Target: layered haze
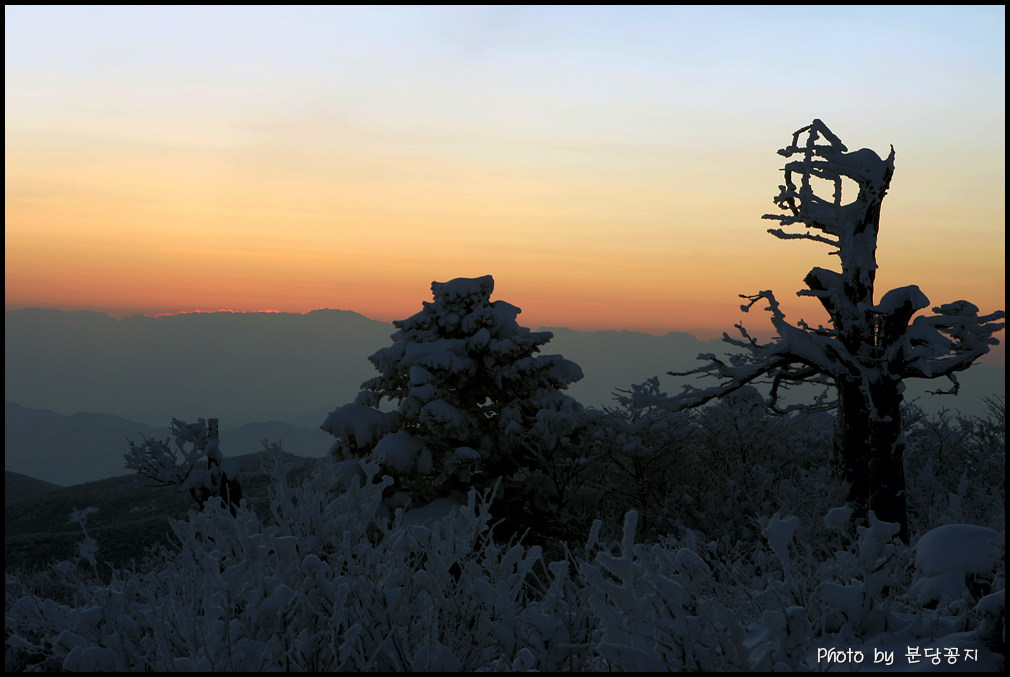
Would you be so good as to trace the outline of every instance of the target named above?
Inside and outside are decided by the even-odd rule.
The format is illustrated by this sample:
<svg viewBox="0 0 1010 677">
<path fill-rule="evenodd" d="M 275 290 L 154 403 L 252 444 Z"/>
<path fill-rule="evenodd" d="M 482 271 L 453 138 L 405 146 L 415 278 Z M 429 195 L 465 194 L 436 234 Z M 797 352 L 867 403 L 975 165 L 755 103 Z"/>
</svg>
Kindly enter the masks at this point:
<svg viewBox="0 0 1010 677">
<path fill-rule="evenodd" d="M 277 422 L 316 432 L 329 410 L 353 401 L 362 383 L 378 374 L 367 357 L 390 344 L 394 326 L 350 311 L 320 310 L 307 314 L 218 312 L 118 319 L 96 312 L 27 309 L 5 312 L 5 399 L 24 407 L 71 415 L 81 412 L 114 415 L 162 430 L 172 419 L 219 418 L 225 430 L 257 422 Z M 585 376 L 567 391 L 588 407 L 614 406 L 614 392 L 657 375 L 666 392 L 677 393 L 685 380 L 665 375 L 669 371 L 685 371 L 703 364 L 696 359 L 700 353 L 736 352 L 721 341 L 702 341 L 687 333 L 671 333 L 661 336 L 625 331 L 583 332 L 565 328 L 552 328 L 553 338 L 543 352 L 561 354 L 580 365 Z M 980 364 L 958 375 L 963 387 L 958 397 L 926 395 L 946 382 L 908 380 L 906 398 L 933 412 L 946 407 L 977 416 L 985 412 L 984 397 L 1005 395 L 1004 366 Z M 326 450 L 324 435 L 314 452 L 310 444 L 299 445 L 297 452 L 320 456 Z M 124 430 L 115 427 L 118 453 L 125 451 Z M 254 444 L 264 436 L 249 435 Z M 149 433 L 143 427 L 134 434 Z"/>
<path fill-rule="evenodd" d="M 81 411 L 111 413 L 159 427 L 176 418 L 218 417 L 224 426 L 276 419 L 316 429 L 330 409 L 353 401 L 362 382 L 377 375 L 367 356 L 390 344 L 394 326 L 347 310 L 320 310 L 305 314 L 271 313 L 195 313 L 158 317 L 135 316 L 120 320 L 95 312 L 28 309 L 5 312 L 5 398 L 25 406 L 70 414 Z M 675 369 L 690 369 L 698 353 L 720 350 L 720 342 L 703 342 L 684 332 L 657 336 L 633 332 L 582 332 L 554 328 L 555 337 L 544 352 L 561 353 L 581 365 L 586 376 L 570 392 L 588 406 L 611 404 L 613 391 Z"/>
</svg>

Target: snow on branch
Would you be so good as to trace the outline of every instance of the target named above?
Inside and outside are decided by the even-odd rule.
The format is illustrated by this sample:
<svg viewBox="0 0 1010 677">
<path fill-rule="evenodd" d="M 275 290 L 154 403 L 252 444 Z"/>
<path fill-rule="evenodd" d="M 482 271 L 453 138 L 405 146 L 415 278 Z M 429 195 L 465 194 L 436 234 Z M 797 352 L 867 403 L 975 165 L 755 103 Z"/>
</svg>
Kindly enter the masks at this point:
<svg viewBox="0 0 1010 677">
<path fill-rule="evenodd" d="M 160 486 L 178 486 L 181 491 L 188 491 L 201 508 L 210 497 L 220 497 L 234 510 L 241 499 L 241 476 L 236 461 L 224 457 L 219 448 L 218 418 L 201 419 L 192 424 L 173 418 L 170 430 L 175 440 L 175 449 L 170 446 L 168 440 L 159 440 L 142 436 L 142 444 L 129 440 L 130 451 L 124 455 L 125 467 L 135 471 Z"/>
<path fill-rule="evenodd" d="M 839 240 L 821 236 L 813 235 L 806 233 L 789 233 L 781 229 L 769 229 L 768 232 L 781 239 L 807 239 L 827 244 L 836 248 L 840 248 L 841 244 Z"/>
<path fill-rule="evenodd" d="M 779 407 L 781 392 L 789 387 L 807 383 L 831 385 L 830 375 L 850 371 L 851 358 L 843 348 L 819 331 L 806 331 L 787 322 L 772 291 L 766 290 L 753 295 L 740 295 L 750 302 L 742 305 L 740 309 L 747 313 L 752 306 L 764 299 L 768 304 L 766 308 L 771 314 L 773 326 L 779 331 L 779 336 L 767 343 L 761 343 L 749 334 L 742 324 L 735 325 L 743 339 L 734 338 L 724 332 L 723 341 L 744 351 L 724 358 L 711 353 L 698 355 L 698 360 L 707 360 L 707 364 L 685 372 L 667 372 L 674 376 L 691 376 L 714 377 L 721 381 L 720 385 L 702 389 L 689 385 L 684 386 L 682 393 L 669 399 L 668 407 L 674 411 L 697 407 L 754 383 L 770 384 L 769 408 L 780 413 L 793 409 Z M 828 408 L 820 399 L 814 408 L 819 409 Z"/>
<path fill-rule="evenodd" d="M 874 221 L 894 169 L 894 150 L 885 161 L 869 148 L 847 153 L 847 147 L 818 118 L 793 134 L 793 143 L 778 152 L 785 157 L 801 155 L 803 159 L 787 162 L 784 168 L 785 184 L 779 186 L 780 192 L 774 199 L 775 204 L 787 214 L 768 214 L 761 218 L 776 220 L 783 226 L 801 223 L 807 228 L 819 230 L 837 239 L 806 233 L 791 234 L 781 229 L 769 229 L 770 233 L 781 239 L 808 239 L 824 243 L 839 249 L 844 248 L 852 236 L 860 234 L 861 226 Z M 843 179 L 850 179 L 859 186 L 859 192 L 853 201 L 846 203 L 843 196 Z M 831 198 L 822 197 L 816 193 L 811 179 L 822 180 L 832 185 Z M 806 142 L 801 143 L 800 138 L 806 132 Z M 818 143 L 823 138 L 827 143 Z"/>
<path fill-rule="evenodd" d="M 207 456 L 206 431 L 201 418 L 195 425 L 173 418 L 170 429 L 175 441 L 174 448 L 167 439 L 161 440 L 141 435 L 141 444 L 128 439 L 130 450 L 124 457 L 124 468 L 136 471 L 142 476 L 161 486 L 182 485 L 196 466 L 199 460 Z"/>
<path fill-rule="evenodd" d="M 957 391 L 957 380 L 952 377 L 953 373 L 967 369 L 980 357 L 989 352 L 991 346 L 999 343 L 993 335 L 1005 328 L 1005 313 L 1001 310 L 979 317 L 977 307 L 964 300 L 932 308 L 937 315 L 917 317 L 908 327 L 895 351 L 900 355 L 901 374 L 905 377 L 928 378 L 949 377 L 955 385 L 953 392 Z"/>
</svg>

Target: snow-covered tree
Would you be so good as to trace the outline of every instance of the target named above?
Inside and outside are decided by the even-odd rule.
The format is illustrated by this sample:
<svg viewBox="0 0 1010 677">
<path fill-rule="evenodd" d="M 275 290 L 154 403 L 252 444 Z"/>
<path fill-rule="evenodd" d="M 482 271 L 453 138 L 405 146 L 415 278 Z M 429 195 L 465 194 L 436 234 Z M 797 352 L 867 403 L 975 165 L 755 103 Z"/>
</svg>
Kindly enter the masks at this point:
<svg viewBox="0 0 1010 677">
<path fill-rule="evenodd" d="M 125 466 L 161 486 L 178 486 L 181 491 L 188 492 L 201 509 L 210 498 L 219 496 L 234 513 L 242 497 L 240 472 L 234 460 L 224 457 L 220 449 L 218 418 L 205 420 L 201 418 L 195 423 L 190 424 L 177 419 L 172 420 L 171 432 L 175 439 L 175 449 L 167 441 L 142 436 L 142 443 L 129 441 L 130 451 L 124 455 Z"/>
<path fill-rule="evenodd" d="M 579 366 L 561 356 L 537 354 L 552 337 L 551 332 L 533 332 L 516 322 L 520 309 L 503 301 L 490 301 L 495 282 L 491 276 L 432 283 L 433 302 L 424 302 L 422 311 L 407 319 L 394 322 L 393 344 L 369 357 L 380 375 L 364 383 L 355 402 L 332 411 L 321 427 L 338 438 L 332 451 L 339 459 L 370 458 L 395 478 L 400 502 L 409 498 L 417 507 L 441 498 L 464 496 L 470 488 L 489 488 L 501 482 L 496 509 L 507 513 L 512 527 L 522 526 L 522 514 L 544 522 L 544 510 L 560 508 L 576 497 L 587 465 L 576 441 L 584 432 L 584 408 L 561 390 L 583 376 Z M 396 403 L 395 409 L 382 411 L 383 400 Z"/>
<path fill-rule="evenodd" d="M 804 382 L 817 382 L 835 387 L 837 394 L 837 423 L 834 448 L 836 463 L 850 486 L 850 500 L 863 510 L 873 510 L 880 519 L 900 523 L 902 537 L 906 531 L 901 408 L 904 379 L 949 377 L 955 394 L 958 386 L 955 373 L 969 367 L 999 341 L 992 336 L 1004 327 L 1002 310 L 981 316 L 977 307 L 964 300 L 933 307 L 934 315 L 915 315 L 931 303 L 915 284 L 888 291 L 875 303 L 876 244 L 882 203 L 894 170 L 894 148 L 885 160 L 868 148 L 851 152 L 819 119 L 795 133 L 791 144 L 778 152 L 789 160 L 784 167 L 785 182 L 774 202 L 787 213 L 762 217 L 779 221 L 781 226 L 804 225 L 804 231 L 768 230 L 779 239 L 805 239 L 827 245 L 842 263 L 840 272 L 814 267 L 804 279 L 807 288 L 797 294 L 817 298 L 830 316 L 829 326 L 790 325 L 771 290 L 740 297 L 748 299 L 742 310 L 765 302 L 778 337 L 761 344 L 738 325 L 742 339 L 724 334 L 724 340 L 743 351 L 727 361 L 713 354 L 699 355 L 709 363 L 687 373 L 715 375 L 722 383 L 707 389 L 688 388 L 675 401 L 675 408 L 696 406 L 765 378 L 771 383 L 771 398 L 774 405 L 781 388 Z M 855 182 L 857 195 L 843 195 L 844 182 Z M 831 195 L 817 195 L 817 185 L 830 187 Z"/>
</svg>

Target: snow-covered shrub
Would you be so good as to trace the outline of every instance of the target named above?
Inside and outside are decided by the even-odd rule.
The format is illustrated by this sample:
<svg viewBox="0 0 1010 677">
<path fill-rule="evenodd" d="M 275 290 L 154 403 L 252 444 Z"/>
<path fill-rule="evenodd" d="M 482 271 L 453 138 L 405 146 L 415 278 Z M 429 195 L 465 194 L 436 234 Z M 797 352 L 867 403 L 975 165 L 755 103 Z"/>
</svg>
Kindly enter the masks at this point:
<svg viewBox="0 0 1010 677">
<path fill-rule="evenodd" d="M 829 464 L 832 421 L 827 413 L 798 412 L 787 415 L 771 415 L 757 391 L 747 386 L 701 409 L 674 412 L 661 405 L 667 396 L 659 390 L 658 379 L 651 379 L 617 396 L 619 406 L 607 410 L 611 418 L 610 437 L 605 457 L 608 496 L 624 509 L 639 510 L 642 536 L 647 539 L 686 529 L 700 530 L 712 538 L 757 538 L 761 531 L 755 517 L 785 511 L 812 521 L 844 500 L 845 487 L 832 480 Z"/>
<path fill-rule="evenodd" d="M 598 546 L 579 566 L 586 597 L 599 625 L 592 641 L 602 662 L 597 668 L 643 671 L 674 670 L 724 671 L 789 670 L 809 668 L 810 649 L 816 639 L 811 610 L 805 605 L 811 591 L 799 589 L 811 583 L 810 560 L 795 555 L 791 544 L 800 520 L 796 517 L 761 520 L 767 548 L 750 542 L 737 549 L 727 549 L 725 541 L 708 541 L 698 532 L 688 532 L 681 538 L 669 536 L 654 544 L 635 544 L 636 513 L 628 513 L 619 544 Z"/>
<path fill-rule="evenodd" d="M 377 463 L 364 464 L 351 473 L 346 463 L 323 462 L 301 487 L 288 486 L 279 464 L 270 520 L 265 522 L 244 504 L 233 513 L 218 499 L 209 500 L 202 511 L 191 511 L 188 521 L 172 523 L 180 546 L 162 565 L 145 573 L 116 571 L 110 583 L 82 586 L 77 597 L 65 604 L 31 592 L 8 577 L 6 665 L 9 670 L 261 670 L 448 671 L 490 669 L 568 669 L 585 664 L 590 621 L 580 609 L 565 562 L 544 566 L 540 548 L 493 540 L 487 500 L 470 491 L 465 505 L 443 508 L 440 516 L 398 511 L 390 522 L 382 509 L 382 495 L 391 478 L 376 479 Z"/>
<path fill-rule="evenodd" d="M 934 608 L 957 615 L 971 609 L 985 597 L 995 592 L 997 586 L 1002 587 L 1002 578 L 1005 574 L 1005 535 L 984 527 L 962 524 L 949 524 L 932 529 L 919 539 L 915 547 L 916 580 L 909 592 L 923 608 Z"/>
<path fill-rule="evenodd" d="M 839 636 L 848 641 L 860 640 L 895 628 L 894 607 L 891 599 L 898 588 L 908 584 L 904 579 L 909 557 L 909 548 L 895 539 L 899 531 L 899 524 L 879 521 L 871 511 L 868 517 L 869 525 L 859 526 L 850 523 L 851 508 L 846 507 L 833 510 L 825 516 L 824 523 L 828 529 L 837 532 L 842 547 L 823 560 L 816 570 L 817 577 L 823 581 L 813 595 L 814 620 L 818 631 Z M 855 538 L 850 538 L 854 527 Z"/>
<path fill-rule="evenodd" d="M 831 417 L 821 412 L 798 412 L 788 415 L 774 415 L 768 410 L 762 397 L 755 388 L 745 387 L 696 412 L 694 444 L 697 471 L 688 484 L 697 496 L 698 519 L 695 526 L 712 536 L 728 533 L 736 537 L 746 534 L 756 537 L 758 526 L 753 517 L 781 512 L 813 520 L 844 499 L 838 483 L 830 480 L 829 460 Z"/>
<path fill-rule="evenodd" d="M 599 624 L 594 643 L 604 669 L 643 671 L 722 669 L 745 669 L 749 663 L 743 647 L 744 629 L 734 612 L 716 599 L 712 570 L 698 555 L 688 548 L 669 544 L 635 544 L 637 513 L 631 510 L 626 517 L 623 536 L 615 554 L 601 548 L 592 560 L 581 562 L 580 573 L 585 582 L 588 602 Z"/>
<path fill-rule="evenodd" d="M 597 434 L 605 440 L 602 444 L 606 479 L 604 505 L 607 517 L 617 516 L 618 528 L 622 517 L 630 509 L 639 514 L 638 531 L 644 538 L 657 538 L 668 533 L 679 524 L 682 512 L 694 510 L 693 488 L 685 486 L 693 480 L 693 455 L 689 440 L 694 432 L 690 412 L 673 413 L 653 405 L 657 398 L 665 398 L 666 394 L 661 391 L 658 378 L 654 377 L 615 393 L 616 406 L 606 408 L 608 418 L 604 425 L 599 426 Z"/>
<path fill-rule="evenodd" d="M 560 391 L 583 376 L 578 365 L 558 355 L 537 355 L 552 336 L 550 332 L 532 332 L 515 321 L 521 309 L 505 302 L 489 300 L 495 285 L 492 276 L 432 283 L 433 302 L 423 302 L 423 310 L 408 319 L 394 322 L 393 344 L 369 357 L 380 375 L 364 383 L 355 402 L 332 411 L 321 427 L 338 438 L 332 452 L 339 459 L 365 458 L 375 462 L 395 480 L 393 505 L 423 505 L 442 497 L 463 496 L 470 488 L 487 489 L 498 484 L 501 492 L 494 505 L 515 533 L 531 526 L 541 533 L 553 530 L 568 505 L 579 501 L 591 467 L 583 442 L 590 436 L 582 405 Z M 380 410 L 383 401 L 396 403 L 393 411 Z"/>
<path fill-rule="evenodd" d="M 60 564 L 44 576 L 24 577 L 8 572 L 5 604 L 6 664 L 8 671 L 35 670 L 355 670 L 545 670 L 552 671 L 677 669 L 756 671 L 820 668 L 814 657 L 820 647 L 947 645 L 985 649 L 983 666 L 999 667 L 998 645 L 1005 624 L 1001 552 L 974 546 L 994 543 L 990 530 L 962 526 L 927 538 L 914 551 L 893 538 L 897 526 L 877 521 L 860 527 L 850 507 L 837 508 L 816 522 L 790 517 L 755 518 L 763 535 L 735 541 L 688 531 L 646 543 L 635 542 L 637 514 L 629 511 L 617 542 L 601 538 L 602 524 L 596 522 L 583 548 L 566 548 L 567 558 L 546 562 L 540 548 L 493 538 L 488 498 L 471 491 L 464 505 L 445 500 L 388 517 L 382 496 L 392 479 L 377 477 L 378 464 L 326 460 L 298 487 L 287 481 L 285 464 L 276 458 L 270 513 L 260 518 L 243 504 L 234 515 L 217 498 L 175 525 L 179 548 L 149 572 L 116 571 L 108 583 L 86 576 L 86 569 Z M 924 610 L 920 597 L 949 572 L 984 571 L 996 573 L 964 575 L 954 603 Z"/>
<path fill-rule="evenodd" d="M 71 514 L 69 521 L 80 524 L 83 536 L 82 540 L 78 545 L 78 558 L 89 565 L 97 578 L 98 572 L 98 565 L 97 554 L 99 550 L 99 545 L 93 536 L 88 534 L 86 522 L 89 515 L 93 514 L 99 510 L 95 507 L 90 507 L 80 510 L 75 509 Z"/>
<path fill-rule="evenodd" d="M 908 421 L 906 463 L 910 528 L 913 534 L 918 535 L 937 525 L 951 523 L 966 523 L 984 526 L 1000 531 L 1005 530 L 1005 510 L 993 506 L 1005 506 L 1005 404 L 1003 400 L 988 400 L 988 416 L 973 417 L 945 411 L 929 416 L 916 406 L 909 406 L 906 415 Z"/>
</svg>

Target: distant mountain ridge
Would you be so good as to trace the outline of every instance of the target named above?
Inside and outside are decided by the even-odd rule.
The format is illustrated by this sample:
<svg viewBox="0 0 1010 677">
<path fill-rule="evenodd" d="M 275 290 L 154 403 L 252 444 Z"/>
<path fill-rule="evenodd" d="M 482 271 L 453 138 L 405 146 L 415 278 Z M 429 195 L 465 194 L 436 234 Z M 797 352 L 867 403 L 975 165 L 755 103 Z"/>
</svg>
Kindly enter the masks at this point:
<svg viewBox="0 0 1010 677">
<path fill-rule="evenodd" d="M 47 410 L 22 407 L 8 400 L 5 404 L 5 469 L 56 484 L 67 486 L 129 473 L 124 467 L 123 456 L 128 448 L 127 439 L 131 438 L 139 441 L 142 435 L 166 438 L 168 431 L 108 414 L 78 413 L 66 416 Z"/>
<path fill-rule="evenodd" d="M 224 430 L 259 421 L 279 421 L 314 432 L 330 410 L 354 400 L 361 383 L 377 375 L 367 356 L 388 345 L 396 327 L 348 310 L 320 310 L 309 313 L 193 313 L 159 317 L 135 316 L 118 320 L 97 312 L 24 309 L 5 311 L 5 399 L 26 407 L 70 414 L 77 412 L 106 412 L 156 428 L 168 425 L 171 419 L 220 418 Z M 659 336 L 629 331 L 581 331 L 551 327 L 554 337 L 543 352 L 561 354 L 581 365 L 586 378 L 572 385 L 568 392 L 588 407 L 613 404 L 613 392 L 658 375 L 666 392 L 677 393 L 683 381 L 665 375 L 667 371 L 683 371 L 698 366 L 697 354 L 733 352 L 722 341 L 702 341 L 687 333 L 670 333 Z M 962 383 L 961 396 L 920 400 L 928 411 L 946 407 L 981 414 L 983 396 L 1005 394 L 1005 368 L 982 364 L 958 375 Z M 906 397 L 924 397 L 925 390 L 947 386 L 946 382 L 909 381 Z"/>
<path fill-rule="evenodd" d="M 5 398 L 25 406 L 68 413 L 80 411 L 109 412 L 154 426 L 164 426 L 173 418 L 218 417 L 225 426 L 265 420 L 296 421 L 305 426 L 308 411 L 319 417 L 310 427 L 318 427 L 329 410 L 354 400 L 361 383 L 377 374 L 367 356 L 388 345 L 395 327 L 350 311 L 321 310 L 306 314 L 278 313 L 195 313 L 159 317 L 135 316 L 118 320 L 97 312 L 26 309 L 5 312 Z M 587 377 L 572 387 L 571 394 L 592 407 L 610 402 L 612 391 L 672 369 L 689 369 L 698 353 L 721 350 L 721 342 L 704 343 L 684 332 L 657 336 L 633 332 L 580 332 L 559 327 L 544 352 L 562 354 L 580 364 Z"/>
<path fill-rule="evenodd" d="M 79 411 L 108 412 L 157 426 L 167 425 L 173 417 L 187 419 L 214 416 L 231 425 L 267 420 L 282 420 L 327 407 L 332 408 L 353 398 L 361 382 L 374 372 L 366 357 L 389 342 L 392 325 L 371 320 L 352 311 L 322 310 L 306 314 L 274 313 L 199 313 L 159 317 L 135 316 L 118 320 L 96 312 L 26 309 L 5 312 L 5 398 L 25 406 L 69 413 Z"/>
</svg>

